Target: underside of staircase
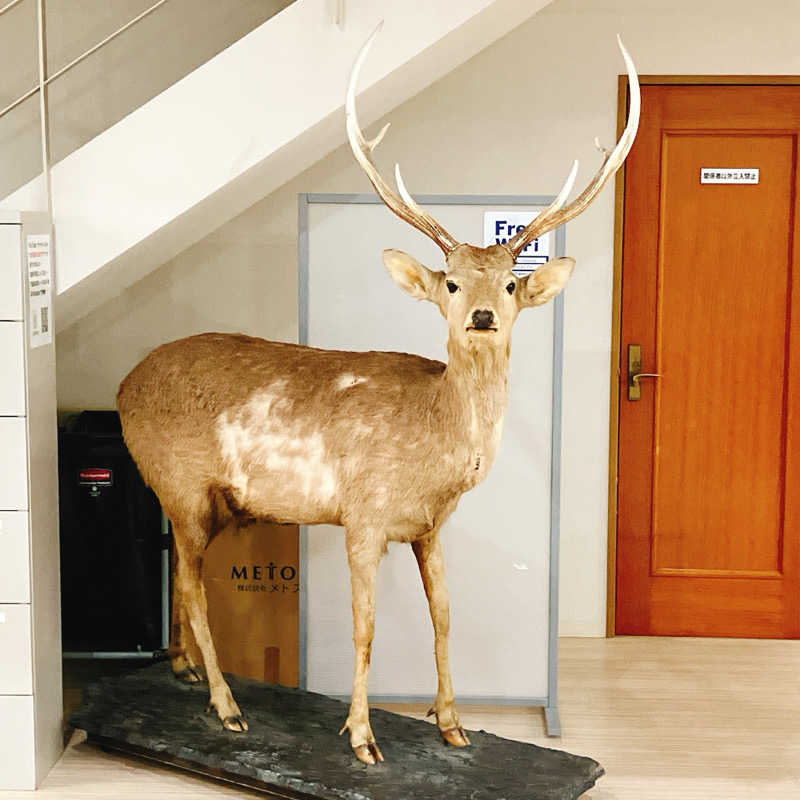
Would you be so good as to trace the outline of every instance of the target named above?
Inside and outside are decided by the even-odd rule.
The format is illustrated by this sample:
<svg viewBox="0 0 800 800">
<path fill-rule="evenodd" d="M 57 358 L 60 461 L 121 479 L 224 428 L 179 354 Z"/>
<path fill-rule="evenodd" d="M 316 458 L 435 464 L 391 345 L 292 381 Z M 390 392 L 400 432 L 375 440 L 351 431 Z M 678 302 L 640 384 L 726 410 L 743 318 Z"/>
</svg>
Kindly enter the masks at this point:
<svg viewBox="0 0 800 800">
<path fill-rule="evenodd" d="M 359 116 L 364 127 L 455 68 L 546 6 L 550 0 L 465 0 L 441 2 L 349 2 L 343 24 L 335 24 L 329 0 L 298 0 L 52 167 L 51 172 L 56 252 L 59 329 L 64 329 L 240 213 L 345 142 L 343 105 L 348 76 L 356 53 L 380 20 L 385 24 L 360 78 Z M 41 210 L 48 208 L 41 175 L 0 202 L 0 209 Z"/>
</svg>

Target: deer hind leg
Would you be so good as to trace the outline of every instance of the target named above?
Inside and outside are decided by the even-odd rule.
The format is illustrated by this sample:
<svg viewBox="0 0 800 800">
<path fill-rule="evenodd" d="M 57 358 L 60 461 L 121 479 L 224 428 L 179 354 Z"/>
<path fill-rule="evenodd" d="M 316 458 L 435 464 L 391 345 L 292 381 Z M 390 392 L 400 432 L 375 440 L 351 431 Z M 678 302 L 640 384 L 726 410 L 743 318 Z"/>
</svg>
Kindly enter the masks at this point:
<svg viewBox="0 0 800 800">
<path fill-rule="evenodd" d="M 209 708 L 215 708 L 225 728 L 239 732 L 246 731 L 248 727 L 220 669 L 208 622 L 206 593 L 202 578 L 203 555 L 209 536 L 200 524 L 179 525 L 173 522 L 175 546 L 178 555 L 176 581 L 179 585 L 181 601 L 199 649 L 202 655 L 209 684 L 210 698 Z"/>
<path fill-rule="evenodd" d="M 423 584 L 429 603 L 435 638 L 435 656 L 438 679 L 437 695 L 433 707 L 428 711 L 428 716 L 435 715 L 442 737 L 449 743 L 459 748 L 471 743 L 460 723 L 455 709 L 452 683 L 449 664 L 449 598 L 445 580 L 444 563 L 441 548 L 439 532 L 435 532 L 429 536 L 411 544 L 418 563 Z"/>
<path fill-rule="evenodd" d="M 355 650 L 354 682 L 349 713 L 346 721 L 339 733 L 349 730 L 351 747 L 359 760 L 367 764 L 373 764 L 384 759 L 373 735 L 369 721 L 368 697 L 367 686 L 372 643 L 374 632 L 375 602 L 375 590 L 377 569 L 383 550 L 383 539 L 380 543 L 358 540 L 348 530 L 346 540 L 351 579 L 353 624 L 353 638 Z"/>
<path fill-rule="evenodd" d="M 202 669 L 194 660 L 190 649 L 191 639 L 190 624 L 180 589 L 181 583 L 176 577 L 173 581 L 172 594 L 172 613 L 171 638 L 169 650 L 169 655 L 173 673 L 178 679 L 188 683 L 197 683 L 206 680 Z M 173 565 L 172 574 L 176 576 L 177 570 L 177 552 L 173 557 Z"/>
</svg>

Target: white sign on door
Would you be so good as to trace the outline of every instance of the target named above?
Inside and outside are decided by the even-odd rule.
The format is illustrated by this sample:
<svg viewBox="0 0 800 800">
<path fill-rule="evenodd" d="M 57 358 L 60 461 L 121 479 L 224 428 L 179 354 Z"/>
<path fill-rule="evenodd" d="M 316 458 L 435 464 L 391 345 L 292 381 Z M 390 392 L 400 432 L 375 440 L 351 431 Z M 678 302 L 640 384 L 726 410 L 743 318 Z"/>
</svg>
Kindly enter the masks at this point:
<svg viewBox="0 0 800 800">
<path fill-rule="evenodd" d="M 700 178 L 702 184 L 749 184 L 751 185 L 759 183 L 759 168 L 701 167 Z"/>
<path fill-rule="evenodd" d="M 29 306 L 29 331 L 31 348 L 52 343 L 52 281 L 51 258 L 51 241 L 49 235 L 29 235 L 26 242 L 28 278 Z"/>
<path fill-rule="evenodd" d="M 504 244 L 514 235 L 525 228 L 540 212 L 520 211 L 485 211 L 484 216 L 484 247 L 499 244 Z M 551 234 L 547 233 L 528 244 L 517 259 L 514 273 L 521 277 L 528 274 L 538 266 L 549 260 Z"/>
</svg>

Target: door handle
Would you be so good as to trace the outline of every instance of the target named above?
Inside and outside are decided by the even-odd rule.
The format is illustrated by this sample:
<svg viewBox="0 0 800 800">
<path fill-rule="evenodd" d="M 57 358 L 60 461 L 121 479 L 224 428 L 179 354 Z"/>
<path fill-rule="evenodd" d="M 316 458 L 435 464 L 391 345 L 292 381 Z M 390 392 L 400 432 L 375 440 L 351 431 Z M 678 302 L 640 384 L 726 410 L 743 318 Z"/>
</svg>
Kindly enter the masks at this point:
<svg viewBox="0 0 800 800">
<path fill-rule="evenodd" d="M 627 390 L 629 401 L 638 401 L 641 397 L 641 389 L 639 381 L 643 378 L 657 378 L 662 376 L 657 373 L 647 373 L 641 372 L 642 357 L 641 354 L 641 345 L 637 344 L 628 344 L 628 351 Z"/>
</svg>

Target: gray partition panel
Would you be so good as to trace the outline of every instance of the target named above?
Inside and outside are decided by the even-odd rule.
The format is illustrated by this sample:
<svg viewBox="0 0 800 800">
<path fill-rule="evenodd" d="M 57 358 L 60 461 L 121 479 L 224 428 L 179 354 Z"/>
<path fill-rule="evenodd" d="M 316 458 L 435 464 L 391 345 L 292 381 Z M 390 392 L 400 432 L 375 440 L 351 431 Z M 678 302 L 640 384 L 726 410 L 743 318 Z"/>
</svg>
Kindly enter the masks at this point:
<svg viewBox="0 0 800 800">
<path fill-rule="evenodd" d="M 458 508 L 442 531 L 451 603 L 451 662 L 457 701 L 545 706 L 549 734 L 558 735 L 557 688 L 558 554 L 563 297 L 548 306 L 523 311 L 514 329 L 509 380 L 509 400 L 502 443 L 490 475 L 482 485 L 463 496 Z M 442 254 L 434 244 L 389 212 L 375 195 L 299 195 L 299 326 L 301 343 L 343 350 L 400 350 L 446 361 L 446 324 L 432 304 L 415 302 L 392 283 L 381 262 L 381 251 L 389 246 L 405 250 L 433 269 L 443 268 Z M 348 697 L 353 677 L 349 579 L 342 528 L 315 526 L 301 530 L 301 570 L 306 582 L 300 598 L 300 677 L 303 688 Z M 380 567 L 370 687 L 372 701 L 428 700 L 436 689 L 432 629 L 415 561 L 408 545 L 393 544 Z M 537 211 L 553 199 L 541 196 L 423 196 L 418 198 L 455 237 L 482 245 L 484 211 Z M 564 231 L 558 229 L 551 244 L 553 255 L 564 254 Z"/>
</svg>

